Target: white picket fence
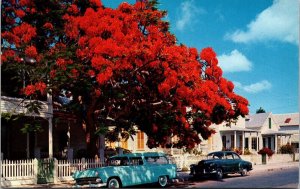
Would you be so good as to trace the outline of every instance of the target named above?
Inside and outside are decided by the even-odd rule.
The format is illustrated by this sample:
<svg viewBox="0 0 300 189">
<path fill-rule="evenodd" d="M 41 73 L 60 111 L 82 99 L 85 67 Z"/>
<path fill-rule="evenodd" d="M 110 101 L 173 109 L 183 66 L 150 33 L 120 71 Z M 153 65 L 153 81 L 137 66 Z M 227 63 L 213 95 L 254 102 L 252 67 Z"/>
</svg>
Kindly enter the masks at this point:
<svg viewBox="0 0 300 189">
<path fill-rule="evenodd" d="M 1 186 L 7 187 L 16 185 L 29 184 L 37 184 L 38 164 L 38 159 L 28 159 L 26 160 L 1 160 Z M 72 181 L 72 173 L 78 170 L 84 170 L 84 169 L 100 167 L 104 166 L 104 163 L 94 159 L 86 159 L 82 159 L 66 160 L 58 160 L 54 159 L 54 168 L 53 172 L 54 178 L 54 183 L 62 182 L 67 181 Z"/>
<path fill-rule="evenodd" d="M 38 166 L 38 159 L 29 159 L 27 160 L 1 160 L 0 173 L 1 171 L 1 187 L 8 187 L 17 185 L 30 184 L 37 184 Z M 72 177 L 72 173 L 78 170 L 82 170 L 92 168 L 101 167 L 105 165 L 104 163 L 96 159 L 85 159 L 63 160 L 58 160 L 54 159 L 53 181 L 56 183 L 69 181 L 73 181 Z M 176 164 L 179 170 L 183 168 L 189 168 L 189 165 L 196 163 L 206 157 L 202 155 L 199 156 L 191 155 L 177 155 L 171 156 L 172 161 Z M 289 162 L 297 160 L 299 161 L 299 154 L 296 154 L 294 158 L 292 155 L 286 154 L 275 154 L 272 158 L 267 161 L 270 163 Z M 241 157 L 244 159 L 250 161 L 254 164 L 261 164 L 261 155 L 246 155 Z"/>
<path fill-rule="evenodd" d="M 82 170 L 92 168 L 100 167 L 104 166 L 104 162 L 98 161 L 100 160 L 90 159 L 74 159 L 72 160 L 55 160 L 56 173 L 56 177 L 54 182 L 60 182 L 73 180 L 71 176 L 72 176 L 72 173 L 78 170 Z"/>
</svg>

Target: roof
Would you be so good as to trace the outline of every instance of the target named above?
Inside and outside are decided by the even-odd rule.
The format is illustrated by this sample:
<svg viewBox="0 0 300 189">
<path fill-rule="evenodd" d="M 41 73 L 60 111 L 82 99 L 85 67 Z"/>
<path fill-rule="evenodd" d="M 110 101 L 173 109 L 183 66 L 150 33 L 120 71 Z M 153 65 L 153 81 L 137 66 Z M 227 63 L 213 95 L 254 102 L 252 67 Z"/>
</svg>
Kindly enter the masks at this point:
<svg viewBox="0 0 300 189">
<path fill-rule="evenodd" d="M 230 127 L 220 128 L 220 131 L 243 131 L 254 132 L 258 132 L 258 130 L 250 129 L 237 126 L 232 126 Z"/>
<path fill-rule="evenodd" d="M 257 128 L 262 127 L 266 120 L 271 114 L 271 112 L 267 112 L 269 113 L 261 113 L 250 115 L 246 119 L 246 128 Z"/>
<path fill-rule="evenodd" d="M 299 126 L 299 113 L 290 113 L 286 114 L 273 114 L 274 120 L 279 126 Z"/>
</svg>

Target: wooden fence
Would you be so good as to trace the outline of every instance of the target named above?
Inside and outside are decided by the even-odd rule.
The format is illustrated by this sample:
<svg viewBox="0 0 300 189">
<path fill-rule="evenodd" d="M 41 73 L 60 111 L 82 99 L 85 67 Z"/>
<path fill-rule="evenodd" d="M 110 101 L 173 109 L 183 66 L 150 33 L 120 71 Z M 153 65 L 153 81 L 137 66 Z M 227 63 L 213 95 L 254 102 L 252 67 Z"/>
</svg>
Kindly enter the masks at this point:
<svg viewBox="0 0 300 189">
<path fill-rule="evenodd" d="M 40 167 L 42 162 L 54 162 L 54 166 L 48 166 L 48 167 L 53 167 L 53 172 L 50 174 L 54 177 L 52 180 L 55 184 L 60 182 L 73 181 L 72 177 L 72 173 L 78 170 L 84 170 L 84 169 L 100 167 L 104 166 L 104 163 L 96 159 L 86 159 L 82 159 L 66 160 L 60 160 L 52 159 L 52 161 L 40 159 L 16 160 L 1 160 L 0 173 L 1 171 L 1 187 L 8 187 L 16 185 L 31 184 L 37 184 L 39 179 L 39 175 L 44 175 L 40 173 L 42 168 L 44 167 Z M 175 155 L 171 157 L 172 161 L 176 164 L 179 170 L 183 168 L 189 168 L 189 165 L 196 163 L 201 160 L 205 158 L 205 156 L 185 155 Z M 270 158 L 268 159 L 268 163 L 272 163 L 289 162 L 299 160 L 299 154 L 292 155 L 286 154 L 275 154 Z M 241 157 L 246 160 L 250 161 L 254 164 L 261 164 L 261 155 L 245 155 Z M 46 172 L 42 172 L 43 173 L 48 173 Z"/>
<path fill-rule="evenodd" d="M 104 163 L 98 160 L 92 159 L 75 159 L 71 160 L 55 160 L 56 173 L 56 178 L 58 182 L 68 181 L 72 180 L 72 173 L 78 170 L 82 170 L 92 168 L 100 167 L 104 166 Z"/>
<path fill-rule="evenodd" d="M 41 160 L 33 159 L 29 159 L 27 160 L 1 160 L 1 186 L 7 187 L 16 185 L 29 184 L 37 184 L 38 180 L 39 166 L 40 166 L 39 161 Z M 94 159 L 86 159 L 82 159 L 66 160 L 58 160 L 54 159 L 53 176 L 53 182 L 55 183 L 67 181 L 72 181 L 72 173 L 78 170 L 82 170 L 92 168 L 100 167 L 104 166 L 104 163 Z"/>
</svg>

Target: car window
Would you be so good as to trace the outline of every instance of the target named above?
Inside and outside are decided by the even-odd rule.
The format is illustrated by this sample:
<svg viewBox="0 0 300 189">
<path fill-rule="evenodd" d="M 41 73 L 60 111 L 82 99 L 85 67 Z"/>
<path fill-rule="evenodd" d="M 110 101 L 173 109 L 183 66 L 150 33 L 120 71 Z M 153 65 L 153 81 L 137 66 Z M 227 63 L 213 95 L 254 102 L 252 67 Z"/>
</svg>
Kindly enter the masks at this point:
<svg viewBox="0 0 300 189">
<path fill-rule="evenodd" d="M 227 153 L 226 155 L 226 159 L 233 159 L 233 157 L 232 153 Z"/>
<path fill-rule="evenodd" d="M 156 156 L 154 157 L 146 157 L 145 159 L 147 163 L 152 164 L 168 164 L 168 159 L 166 157 L 162 156 Z"/>
<path fill-rule="evenodd" d="M 109 159 L 108 164 L 108 165 L 113 166 L 126 166 L 130 163 L 129 162 L 127 157 L 116 157 L 118 158 L 113 158 Z"/>
<path fill-rule="evenodd" d="M 240 158 L 237 154 L 233 154 L 233 158 L 236 159 L 240 159 Z"/>
<path fill-rule="evenodd" d="M 207 157 L 207 159 L 222 159 L 223 155 L 222 157 L 222 153 L 212 153 L 214 154 L 209 154 Z"/>
<path fill-rule="evenodd" d="M 130 158 L 130 165 L 143 165 L 143 162 L 142 157 L 132 157 L 134 158 Z"/>
</svg>

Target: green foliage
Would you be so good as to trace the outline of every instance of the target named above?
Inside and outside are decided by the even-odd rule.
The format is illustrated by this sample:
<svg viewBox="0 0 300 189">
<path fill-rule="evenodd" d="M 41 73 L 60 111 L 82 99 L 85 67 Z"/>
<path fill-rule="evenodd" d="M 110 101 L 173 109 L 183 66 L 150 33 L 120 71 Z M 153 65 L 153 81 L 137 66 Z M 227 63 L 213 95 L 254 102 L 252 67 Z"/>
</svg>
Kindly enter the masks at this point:
<svg viewBox="0 0 300 189">
<path fill-rule="evenodd" d="M 266 112 L 261 106 L 260 108 L 256 110 L 256 114 L 262 113 L 266 113 Z"/>
<path fill-rule="evenodd" d="M 12 119 L 12 113 L 8 112 L 9 113 L 1 113 L 1 119 L 3 119 L 7 121 L 8 121 Z"/>
<path fill-rule="evenodd" d="M 197 155 L 201 155 L 202 153 L 202 151 L 198 151 L 198 150 L 194 148 L 194 149 L 185 148 L 184 147 L 183 152 L 186 153 Z"/>
<path fill-rule="evenodd" d="M 101 125 L 95 132 L 96 135 L 105 135 L 109 132 L 108 127 L 104 126 L 106 125 Z"/>
<path fill-rule="evenodd" d="M 40 114 L 39 110 L 43 107 L 41 107 L 42 103 L 40 101 L 36 100 L 34 101 L 32 101 L 25 106 L 28 112 L 31 113 Z"/>
<path fill-rule="evenodd" d="M 242 155 L 251 155 L 252 154 L 248 148 L 247 147 L 244 151 L 244 154 Z"/>
<path fill-rule="evenodd" d="M 24 133 L 37 132 L 42 132 L 43 130 L 41 124 L 37 123 L 32 124 L 26 123 L 25 123 L 23 128 L 21 129 L 20 129 L 22 133 L 26 134 Z"/>
</svg>

